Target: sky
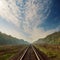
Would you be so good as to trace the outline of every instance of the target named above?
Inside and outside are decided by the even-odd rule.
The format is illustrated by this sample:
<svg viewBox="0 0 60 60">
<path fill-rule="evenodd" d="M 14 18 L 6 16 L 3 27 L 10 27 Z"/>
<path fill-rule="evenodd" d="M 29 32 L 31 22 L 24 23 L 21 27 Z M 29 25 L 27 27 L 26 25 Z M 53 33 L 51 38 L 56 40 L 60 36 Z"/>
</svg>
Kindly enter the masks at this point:
<svg viewBox="0 0 60 60">
<path fill-rule="evenodd" d="M 24 39 L 24 40 L 29 42 L 33 42 L 39 39 L 39 38 L 43 38 L 50 34 L 55 32 L 60 31 L 60 0 L 0 0 L 0 31 L 9 35 L 13 35 L 11 36 L 16 37 L 20 39 Z"/>
</svg>

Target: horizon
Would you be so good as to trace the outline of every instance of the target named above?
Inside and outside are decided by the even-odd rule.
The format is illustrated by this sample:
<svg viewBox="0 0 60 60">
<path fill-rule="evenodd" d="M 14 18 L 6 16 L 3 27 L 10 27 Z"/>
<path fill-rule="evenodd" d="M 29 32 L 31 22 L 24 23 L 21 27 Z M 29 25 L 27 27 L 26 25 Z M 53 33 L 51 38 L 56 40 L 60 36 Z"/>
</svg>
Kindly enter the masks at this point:
<svg viewBox="0 0 60 60">
<path fill-rule="evenodd" d="M 31 43 L 38 40 L 39 38 L 43 38 L 50 34 L 52 34 L 52 33 L 60 31 L 60 7 L 59 9 L 60 4 L 60 0 L 52 0 L 54 1 L 50 0 L 12 0 L 14 1 L 10 0 L 0 0 L 0 30 L 2 33 L 6 33 L 4 34 L 10 35 L 19 39 L 22 39 Z"/>
<path fill-rule="evenodd" d="M 55 32 L 51 33 L 46 36 L 42 38 L 40 38 L 32 42 L 27 41 L 23 39 L 18 38 L 11 35 L 9 35 L 0 31 L 1 33 L 7 35 L 8 36 L 12 36 L 10 37 L 16 38 L 20 40 L 23 40 L 31 44 L 39 40 L 39 39 L 43 39 L 52 34 L 57 33 Z M 60 32 L 60 31 L 56 31 L 59 32 Z"/>
</svg>

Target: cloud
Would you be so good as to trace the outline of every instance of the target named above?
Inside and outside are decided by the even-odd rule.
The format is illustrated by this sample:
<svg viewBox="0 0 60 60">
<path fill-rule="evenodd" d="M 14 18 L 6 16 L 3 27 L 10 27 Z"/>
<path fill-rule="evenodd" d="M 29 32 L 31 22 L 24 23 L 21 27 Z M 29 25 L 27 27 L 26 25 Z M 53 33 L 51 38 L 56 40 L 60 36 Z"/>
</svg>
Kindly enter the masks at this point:
<svg viewBox="0 0 60 60">
<path fill-rule="evenodd" d="M 43 22 L 49 15 L 51 11 L 50 8 L 50 4 L 51 6 L 52 1 L 48 0 L 42 0 L 44 1 L 40 0 L 26 0 L 24 7 L 26 9 L 24 10 L 25 18 L 23 22 L 22 20 L 22 27 L 23 29 L 22 30 L 27 33 L 30 34 L 31 34 L 31 31 L 33 34 L 34 29 L 37 29 L 37 26 L 43 23 Z"/>
<path fill-rule="evenodd" d="M 0 8 L 1 6 L 0 11 L 0 16 L 10 23 L 14 24 L 14 27 L 16 28 L 12 29 L 14 28 L 10 29 L 12 28 L 8 29 L 6 29 L 5 31 L 5 27 L 1 27 L 0 25 L 1 29 L 0 30 L 4 32 L 12 35 L 16 37 L 24 39 L 30 42 L 32 42 L 38 39 L 38 38 L 42 38 L 53 32 L 57 31 L 59 27 L 55 28 L 57 29 L 48 30 L 50 31 L 46 31 L 41 27 L 42 28 L 38 28 L 38 25 L 41 25 L 48 17 L 51 12 L 51 10 L 52 0 L 0 0 Z M 8 33 L 7 31 L 8 30 Z"/>
<path fill-rule="evenodd" d="M 7 34 L 8 35 L 10 35 L 17 38 L 21 39 L 25 39 L 25 37 L 20 33 L 13 28 L 14 29 L 10 29 L 6 27 L 5 27 L 2 25 L 0 25 L 0 31 Z"/>
<path fill-rule="evenodd" d="M 43 21 L 44 20 L 49 16 L 50 10 L 51 1 L 47 0 L 42 0 L 44 1 L 40 0 L 24 0 L 26 1 L 18 0 L 1 0 L 3 1 L 0 0 L 1 2 L 0 15 L 1 16 L 4 18 L 6 19 L 4 20 L 8 20 L 6 21 L 11 22 L 17 26 L 20 26 L 22 23 L 23 26 L 21 27 L 25 30 L 27 29 L 25 29 L 27 26 L 29 31 L 30 30 L 34 28 L 35 27 L 37 27 L 37 25 L 41 24 Z M 25 26 L 26 24 L 26 27 Z"/>
<path fill-rule="evenodd" d="M 11 1 L 13 0 L 9 0 L 8 2 L 5 0 L 0 0 L 1 3 L 0 8 L 1 6 L 0 11 L 0 16 L 4 18 L 6 19 L 4 20 L 8 20 L 7 21 L 12 23 L 16 25 L 17 26 L 18 26 L 20 21 L 17 19 L 18 14 L 17 16 L 17 14 L 18 8 L 15 3 L 15 0 Z"/>
<path fill-rule="evenodd" d="M 25 38 L 29 40 L 29 42 L 33 42 L 41 38 L 45 38 L 46 36 L 55 32 L 56 32 L 60 31 L 60 24 L 59 26 L 54 29 L 53 29 L 46 31 L 42 28 L 38 29 L 35 28 L 31 33 L 30 31 L 31 35 L 31 36 Z"/>
</svg>

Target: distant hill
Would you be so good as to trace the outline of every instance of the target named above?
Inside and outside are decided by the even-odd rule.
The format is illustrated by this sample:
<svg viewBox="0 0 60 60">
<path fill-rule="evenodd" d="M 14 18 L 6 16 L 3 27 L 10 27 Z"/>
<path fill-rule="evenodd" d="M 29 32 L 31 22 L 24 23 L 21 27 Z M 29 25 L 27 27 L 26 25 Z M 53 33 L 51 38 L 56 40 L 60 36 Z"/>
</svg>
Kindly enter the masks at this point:
<svg viewBox="0 0 60 60">
<path fill-rule="evenodd" d="M 28 44 L 28 42 L 27 42 L 22 39 L 18 39 L 9 35 L 7 35 L 3 33 L 0 32 L 0 45 L 15 45 L 24 44 Z"/>
<path fill-rule="evenodd" d="M 42 39 L 40 39 L 33 43 L 35 43 L 44 44 L 42 43 L 46 44 L 44 43 L 49 44 L 60 44 L 60 31 L 58 32 L 53 33 Z"/>
</svg>

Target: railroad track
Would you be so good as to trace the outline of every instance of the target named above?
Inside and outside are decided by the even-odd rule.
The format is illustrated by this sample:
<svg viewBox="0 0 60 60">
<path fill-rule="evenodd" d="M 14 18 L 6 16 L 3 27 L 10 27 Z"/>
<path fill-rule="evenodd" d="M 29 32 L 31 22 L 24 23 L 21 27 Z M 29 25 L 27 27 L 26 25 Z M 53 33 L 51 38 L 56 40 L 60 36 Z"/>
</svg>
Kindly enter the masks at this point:
<svg viewBox="0 0 60 60">
<path fill-rule="evenodd" d="M 18 59 L 10 59 L 13 60 L 49 60 L 47 56 L 43 53 L 35 48 L 35 47 L 31 45 L 26 49 L 24 50 L 23 54 L 19 57 L 16 58 Z"/>
<path fill-rule="evenodd" d="M 43 55 L 43 53 L 42 52 L 39 53 L 39 51 L 34 46 L 31 45 L 31 46 L 29 46 L 29 48 L 25 50 L 24 54 L 22 55 L 22 57 L 20 58 L 20 60 L 50 60 L 48 58 L 46 55 Z M 40 53 L 42 53 L 41 55 Z M 43 55 L 43 56 L 42 55 Z"/>
<path fill-rule="evenodd" d="M 40 60 L 35 50 L 31 45 L 24 53 L 22 56 L 23 57 L 19 59 L 21 60 Z"/>
</svg>

